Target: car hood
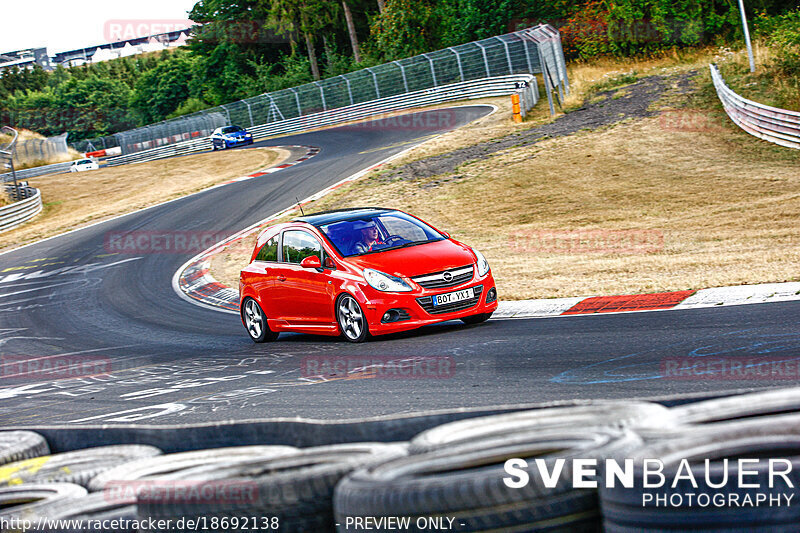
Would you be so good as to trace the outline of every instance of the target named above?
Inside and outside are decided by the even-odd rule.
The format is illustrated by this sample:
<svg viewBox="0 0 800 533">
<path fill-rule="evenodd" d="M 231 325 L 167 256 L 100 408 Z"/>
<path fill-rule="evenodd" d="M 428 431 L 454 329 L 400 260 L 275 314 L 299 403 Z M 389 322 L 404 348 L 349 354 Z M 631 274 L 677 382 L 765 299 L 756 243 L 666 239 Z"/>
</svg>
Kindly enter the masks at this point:
<svg viewBox="0 0 800 533">
<path fill-rule="evenodd" d="M 451 239 L 447 239 L 414 246 L 359 256 L 347 257 L 347 261 L 358 268 L 372 268 L 396 276 L 412 277 L 469 265 L 475 263 L 475 258 L 468 247 Z"/>
</svg>

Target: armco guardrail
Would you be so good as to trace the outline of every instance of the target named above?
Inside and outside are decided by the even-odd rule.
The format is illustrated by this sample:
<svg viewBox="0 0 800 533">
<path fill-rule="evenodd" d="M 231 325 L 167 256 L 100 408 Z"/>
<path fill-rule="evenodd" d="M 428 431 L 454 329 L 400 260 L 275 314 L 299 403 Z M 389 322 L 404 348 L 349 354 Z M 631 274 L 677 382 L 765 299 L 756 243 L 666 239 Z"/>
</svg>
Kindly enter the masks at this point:
<svg viewBox="0 0 800 533">
<path fill-rule="evenodd" d="M 24 198 L 8 206 L 0 207 L 0 233 L 14 228 L 28 221 L 37 215 L 43 209 L 41 193 L 38 189 L 30 187 L 20 187 L 20 195 Z"/>
<path fill-rule="evenodd" d="M 30 168 L 16 171 L 17 179 L 26 179 L 49 174 L 56 174 L 68 172 L 73 161 L 66 162 Z M 13 181 L 12 173 L 8 173 L 0 174 L 0 181 L 5 182 Z"/>
<path fill-rule="evenodd" d="M 754 136 L 779 145 L 791 148 L 800 149 L 800 112 L 781 109 L 761 104 L 742 97 L 730 89 L 725 82 L 716 66 L 712 64 L 710 67 L 712 79 L 716 90 L 726 112 L 732 121 L 744 130 Z"/>
<path fill-rule="evenodd" d="M 538 97 L 535 77 L 530 74 L 519 74 L 487 78 L 431 88 L 313 114 L 256 126 L 248 129 L 256 139 L 292 133 L 359 120 L 401 110 L 457 100 L 509 95 L 515 92 L 521 92 L 525 99 L 526 111 L 536 104 Z M 211 149 L 211 143 L 207 137 L 178 143 L 136 153 L 109 158 L 107 162 L 108 166 L 148 161 L 197 151 Z M 522 84 L 527 84 L 527 88 L 519 89 Z"/>
</svg>

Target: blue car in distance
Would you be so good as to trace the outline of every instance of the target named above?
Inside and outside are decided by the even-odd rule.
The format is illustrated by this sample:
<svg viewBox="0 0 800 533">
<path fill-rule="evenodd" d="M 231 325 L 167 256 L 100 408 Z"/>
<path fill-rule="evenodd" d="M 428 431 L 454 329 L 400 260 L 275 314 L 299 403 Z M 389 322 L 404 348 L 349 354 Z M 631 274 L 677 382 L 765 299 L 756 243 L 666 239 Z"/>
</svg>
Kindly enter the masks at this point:
<svg viewBox="0 0 800 533">
<path fill-rule="evenodd" d="M 215 129 L 211 136 L 213 150 L 224 149 L 241 145 L 248 145 L 253 144 L 253 135 L 239 126 L 232 125 Z"/>
</svg>

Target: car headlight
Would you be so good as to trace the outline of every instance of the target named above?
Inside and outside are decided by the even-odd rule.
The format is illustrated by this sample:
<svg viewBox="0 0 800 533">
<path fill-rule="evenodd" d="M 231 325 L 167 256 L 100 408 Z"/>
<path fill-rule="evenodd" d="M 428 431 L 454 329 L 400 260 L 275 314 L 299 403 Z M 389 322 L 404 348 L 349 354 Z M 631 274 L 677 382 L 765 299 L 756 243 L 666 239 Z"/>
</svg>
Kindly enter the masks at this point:
<svg viewBox="0 0 800 533">
<path fill-rule="evenodd" d="M 406 282 L 399 278 L 376 270 L 367 268 L 363 273 L 366 281 L 375 289 L 384 292 L 407 292 L 413 290 Z"/>
<path fill-rule="evenodd" d="M 484 256 L 476 249 L 472 248 L 472 249 L 477 259 L 478 276 L 484 276 L 489 272 L 490 268 L 488 262 Z"/>
</svg>

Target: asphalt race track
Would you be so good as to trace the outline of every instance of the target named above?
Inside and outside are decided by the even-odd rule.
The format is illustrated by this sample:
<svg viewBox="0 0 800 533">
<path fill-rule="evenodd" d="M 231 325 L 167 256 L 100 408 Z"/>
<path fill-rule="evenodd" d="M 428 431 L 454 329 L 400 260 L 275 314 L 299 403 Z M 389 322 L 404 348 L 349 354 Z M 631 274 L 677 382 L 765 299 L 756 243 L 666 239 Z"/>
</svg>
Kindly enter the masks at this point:
<svg viewBox="0 0 800 533">
<path fill-rule="evenodd" d="M 214 189 L 0 255 L 0 423 L 4 425 L 135 422 L 164 424 L 284 416 L 343 418 L 433 409 L 578 398 L 628 398 L 795 384 L 790 379 L 785 382 L 674 377 L 664 370 L 676 361 L 701 361 L 708 356 L 793 361 L 800 353 L 800 302 L 750 305 L 689 310 L 583 316 L 550 319 L 496 320 L 477 326 L 448 323 L 355 345 L 333 338 L 284 333 L 276 343 L 254 346 L 236 316 L 198 307 L 179 298 L 170 287 L 174 271 L 193 254 L 107 254 L 103 236 L 113 231 L 234 231 L 254 223 L 319 190 L 431 136 L 486 114 L 490 108 L 476 106 L 428 112 L 413 128 L 350 126 L 261 142 L 255 146 L 308 145 L 322 148 L 316 157 L 280 172 Z M 422 370 L 414 375 L 364 372 L 328 378 L 313 377 L 307 369 L 326 365 L 334 357 L 361 366 L 401 361 L 393 368 Z M 68 361 L 98 370 L 78 377 L 53 380 L 51 375 L 32 372 L 36 362 Z"/>
</svg>

